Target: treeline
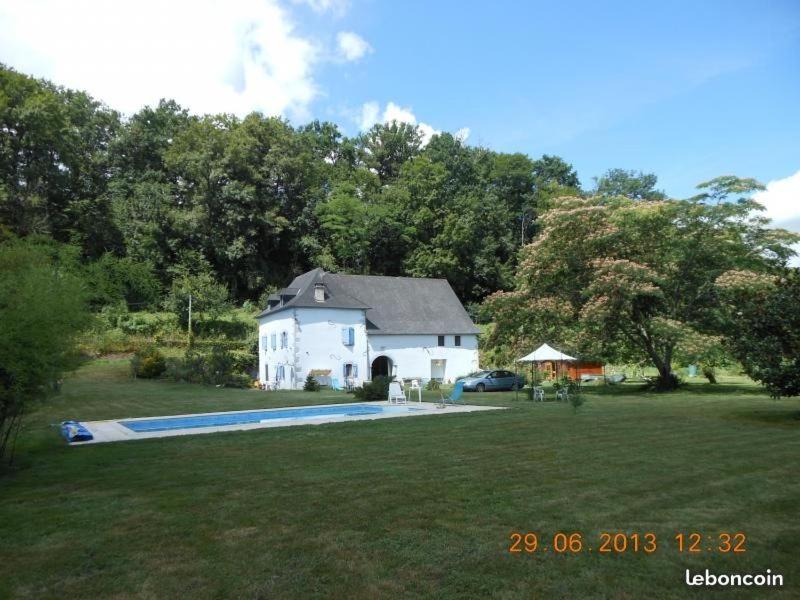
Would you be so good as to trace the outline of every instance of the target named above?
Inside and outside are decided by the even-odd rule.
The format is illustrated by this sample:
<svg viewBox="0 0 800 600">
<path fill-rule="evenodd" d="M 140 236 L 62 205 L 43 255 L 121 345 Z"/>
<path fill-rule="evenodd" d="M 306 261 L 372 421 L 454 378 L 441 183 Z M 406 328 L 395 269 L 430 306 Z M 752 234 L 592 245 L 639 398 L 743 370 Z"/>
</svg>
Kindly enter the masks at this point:
<svg viewBox="0 0 800 600">
<path fill-rule="evenodd" d="M 416 128 L 403 123 L 379 125 L 356 137 L 345 137 L 334 124 L 315 122 L 296 128 L 281 119 L 253 113 L 241 119 L 231 115 L 194 116 L 171 100 L 145 108 L 127 119 L 83 92 L 68 90 L 3 67 L 0 71 L 0 219 L 5 236 L 43 234 L 78 248 L 84 262 L 98 264 L 134 308 L 154 302 L 178 280 L 198 277 L 223 283 L 234 301 L 256 300 L 266 291 L 285 284 L 297 273 L 319 266 L 334 271 L 447 278 L 464 301 L 473 302 L 511 284 L 519 248 L 534 235 L 537 214 L 551 197 L 580 192 L 580 183 L 573 168 L 558 157 L 545 156 L 535 161 L 522 154 L 504 154 L 466 145 L 448 133 L 437 135 L 425 146 Z"/>
</svg>

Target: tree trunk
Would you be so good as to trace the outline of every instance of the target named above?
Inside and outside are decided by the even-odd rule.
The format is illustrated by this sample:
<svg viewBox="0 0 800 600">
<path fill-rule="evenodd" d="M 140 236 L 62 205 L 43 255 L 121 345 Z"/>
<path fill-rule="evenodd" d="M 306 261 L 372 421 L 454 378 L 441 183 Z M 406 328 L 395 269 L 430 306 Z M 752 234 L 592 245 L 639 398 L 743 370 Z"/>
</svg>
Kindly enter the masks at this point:
<svg viewBox="0 0 800 600">
<path fill-rule="evenodd" d="M 668 346 L 662 357 L 656 350 L 650 341 L 646 340 L 645 348 L 652 360 L 659 373 L 658 378 L 655 384 L 656 391 L 670 391 L 678 388 L 678 379 L 672 374 L 671 361 L 673 349 Z"/>
<path fill-rule="evenodd" d="M 670 363 L 662 363 L 658 368 L 659 375 L 655 386 L 657 391 L 669 391 L 677 388 L 677 379 L 673 376 Z"/>
</svg>

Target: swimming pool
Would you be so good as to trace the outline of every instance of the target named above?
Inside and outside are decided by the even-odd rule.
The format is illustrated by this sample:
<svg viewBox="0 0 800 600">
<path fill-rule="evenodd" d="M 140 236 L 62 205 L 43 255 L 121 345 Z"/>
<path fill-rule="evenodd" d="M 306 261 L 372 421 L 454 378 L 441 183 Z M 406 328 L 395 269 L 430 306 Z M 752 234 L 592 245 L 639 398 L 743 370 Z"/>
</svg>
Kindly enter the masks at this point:
<svg viewBox="0 0 800 600">
<path fill-rule="evenodd" d="M 265 410 L 223 413 L 173 417 L 166 417 L 147 419 L 125 420 L 119 421 L 120 424 L 134 432 L 149 432 L 206 427 L 237 425 L 241 424 L 258 423 L 287 419 L 295 420 L 314 419 L 322 417 L 339 417 L 373 415 L 395 411 L 401 408 L 377 405 L 357 404 L 348 404 L 344 405 L 331 405 Z M 411 411 L 415 409 L 408 407 L 404 407 L 400 410 Z"/>
<path fill-rule="evenodd" d="M 479 411 L 496 410 L 500 407 L 457 405 L 448 405 L 445 410 L 435 403 L 424 402 L 396 405 L 384 401 L 379 402 L 317 405 L 301 407 L 286 407 L 237 411 L 129 418 L 98 421 L 74 421 L 70 422 L 84 427 L 91 435 L 91 439 L 84 441 L 69 441 L 70 446 L 120 441 L 211 433 L 216 432 L 310 425 L 320 425 L 325 423 L 367 421 L 391 418 L 461 413 Z"/>
</svg>

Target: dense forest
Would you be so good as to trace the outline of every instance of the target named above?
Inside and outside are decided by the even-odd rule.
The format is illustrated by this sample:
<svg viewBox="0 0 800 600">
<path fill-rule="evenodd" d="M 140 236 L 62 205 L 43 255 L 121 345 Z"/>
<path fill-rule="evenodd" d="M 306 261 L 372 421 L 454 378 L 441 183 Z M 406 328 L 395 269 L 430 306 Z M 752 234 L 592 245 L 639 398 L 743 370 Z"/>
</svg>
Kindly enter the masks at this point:
<svg viewBox="0 0 800 600">
<path fill-rule="evenodd" d="M 73 357 L 138 352 L 131 363 L 137 376 L 169 374 L 176 380 L 248 386 L 258 343 L 252 321 L 267 294 L 315 266 L 338 272 L 446 278 L 476 320 L 486 323 L 481 340 L 481 365 L 507 366 L 536 342 L 551 341 L 583 357 L 656 368 L 658 389 L 670 390 L 680 384 L 674 365 L 699 364 L 712 383 L 716 367 L 738 363 L 775 396 L 800 394 L 799 338 L 796 324 L 784 316 L 798 314 L 798 271 L 786 267 L 799 236 L 772 227 L 750 195 L 764 186 L 754 180 L 725 175 L 699 185 L 695 198 L 667 200 L 654 175 L 613 168 L 584 190 L 573 167 L 560 157 L 502 153 L 467 144 L 446 132 L 424 142 L 416 126 L 395 122 L 377 125 L 354 137 L 345 136 L 335 124 L 315 121 L 298 127 L 274 116 L 193 115 L 170 99 L 126 117 L 83 92 L 65 89 L 0 66 L 0 323 L 0 451 L 19 426 L 26 400 L 44 395 L 74 363 Z M 168 363 L 155 347 L 187 350 Z M 189 321 L 189 300 L 202 318 Z"/>
<path fill-rule="evenodd" d="M 241 119 L 227 114 L 196 116 L 169 99 L 126 118 L 85 93 L 66 89 L 5 68 L 0 71 L 0 221 L 5 232 L 20 236 L 42 234 L 80 249 L 81 259 L 115 280 L 124 279 L 122 287 L 132 310 L 157 303 L 177 278 L 204 278 L 224 284 L 234 302 L 257 301 L 266 291 L 284 285 L 296 274 L 318 266 L 334 271 L 447 278 L 465 303 L 473 303 L 511 284 L 519 249 L 535 234 L 537 214 L 552 197 L 581 192 L 574 168 L 559 157 L 501 153 L 467 145 L 446 132 L 423 144 L 417 128 L 404 123 L 378 124 L 356 137 L 344 137 L 335 124 L 315 122 L 296 127 L 279 118 L 253 113 Z M 651 191 L 656 183 L 616 170 L 597 187 L 629 186 L 637 181 Z"/>
</svg>

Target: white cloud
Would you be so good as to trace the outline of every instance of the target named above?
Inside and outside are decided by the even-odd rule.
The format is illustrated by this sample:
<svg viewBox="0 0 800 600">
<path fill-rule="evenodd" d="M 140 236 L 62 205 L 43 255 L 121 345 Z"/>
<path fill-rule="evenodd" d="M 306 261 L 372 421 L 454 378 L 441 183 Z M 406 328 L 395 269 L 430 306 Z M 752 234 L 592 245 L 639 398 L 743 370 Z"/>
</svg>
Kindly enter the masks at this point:
<svg viewBox="0 0 800 600">
<path fill-rule="evenodd" d="M 772 220 L 774 226 L 800 233 L 800 170 L 794 174 L 785 178 L 768 182 L 766 190 L 754 194 L 753 198 L 766 208 L 764 215 Z M 792 260 L 793 266 L 800 266 L 800 257 L 796 256 Z M 800 244 L 796 244 L 793 249 L 800 254 Z"/>
<path fill-rule="evenodd" d="M 471 133 L 471 129 L 468 127 L 462 127 L 454 133 L 454 137 L 463 143 L 465 143 Z"/>
<path fill-rule="evenodd" d="M 362 105 L 360 113 L 357 119 L 357 122 L 360 130 L 366 130 L 376 123 L 380 121 L 380 105 L 376 102 L 367 102 Z"/>
<path fill-rule="evenodd" d="M 390 101 L 381 113 L 379 102 L 371 101 L 363 104 L 359 113 L 355 119 L 362 131 L 368 129 L 377 122 L 389 123 L 393 121 L 402 122 L 417 126 L 421 136 L 423 145 L 427 144 L 433 136 L 441 133 L 441 131 L 426 123 L 418 120 L 410 107 L 403 107 Z M 465 127 L 458 130 L 454 136 L 464 142 L 469 135 L 470 129 Z"/>
<path fill-rule="evenodd" d="M 337 36 L 338 53 L 345 61 L 354 61 L 358 60 L 367 54 L 373 51 L 372 47 L 360 36 L 352 32 L 339 32 Z"/>
<path fill-rule="evenodd" d="M 410 107 L 402 107 L 392 102 L 389 102 L 386 107 L 383 114 L 383 121 L 389 123 L 393 121 L 404 122 L 413 125 L 417 125 L 417 120 Z"/>
<path fill-rule="evenodd" d="M 309 105 L 319 92 L 313 76 L 313 69 L 322 58 L 317 44 L 297 32 L 289 14 L 274 0 L 231 0 L 223 4 L 210 0 L 119 0 L 111 6 L 102 0 L 28 0 L 0 4 L 0 56 L 5 64 L 66 86 L 86 90 L 112 107 L 131 113 L 164 97 L 173 98 L 194 112 L 230 112 L 241 115 L 253 110 L 307 120 Z M 342 4 L 330 0 L 318 0 L 310 4 L 329 11 Z"/>
<path fill-rule="evenodd" d="M 292 0 L 294 4 L 302 5 L 306 5 L 311 8 L 314 12 L 322 14 L 329 12 L 339 16 L 345 13 L 349 7 L 350 3 L 349 0 Z"/>
</svg>

